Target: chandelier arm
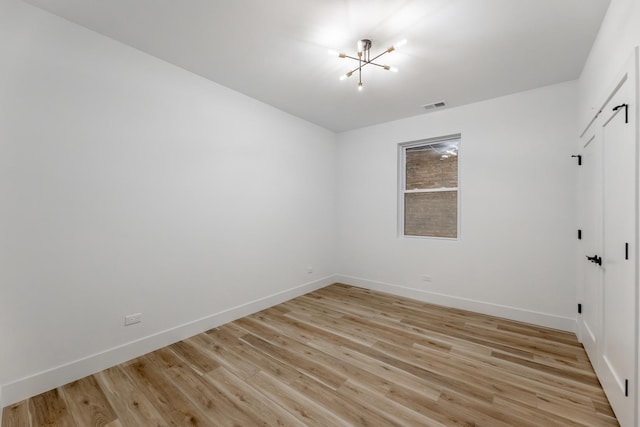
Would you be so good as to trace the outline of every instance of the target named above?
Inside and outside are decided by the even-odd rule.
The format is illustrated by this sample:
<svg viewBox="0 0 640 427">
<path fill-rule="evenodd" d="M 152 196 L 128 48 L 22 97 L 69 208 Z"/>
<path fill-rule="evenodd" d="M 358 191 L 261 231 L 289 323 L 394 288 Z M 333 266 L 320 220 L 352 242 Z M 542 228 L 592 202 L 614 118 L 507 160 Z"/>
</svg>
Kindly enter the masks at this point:
<svg viewBox="0 0 640 427">
<path fill-rule="evenodd" d="M 369 61 L 368 62 L 374 61 L 387 53 L 389 52 L 386 50 L 376 56 L 372 59 Z"/>
<path fill-rule="evenodd" d="M 359 61 L 360 59 L 356 57 L 350 56 L 345 54 L 344 57 L 344 58 L 348 58 L 354 60 Z"/>
<path fill-rule="evenodd" d="M 353 69 L 347 73 L 345 74 L 352 74 L 360 70 L 365 67 L 365 66 L 370 64 L 381 68 L 385 68 L 387 66 L 372 62 L 363 62 L 362 65 Z"/>
<path fill-rule="evenodd" d="M 369 64 L 377 66 L 382 68 L 389 67 L 388 65 L 382 65 L 377 63 L 371 62 L 366 63 Z"/>
<path fill-rule="evenodd" d="M 363 67 L 357 67 L 355 68 L 349 72 L 345 74 L 351 75 Z"/>
<path fill-rule="evenodd" d="M 363 61 L 361 66 L 355 68 L 347 73 L 348 74 L 352 74 L 356 72 L 357 71 L 362 70 L 365 66 L 369 64 L 374 65 L 377 67 L 383 68 L 386 66 L 384 65 L 377 64 L 374 62 L 365 62 Z"/>
</svg>

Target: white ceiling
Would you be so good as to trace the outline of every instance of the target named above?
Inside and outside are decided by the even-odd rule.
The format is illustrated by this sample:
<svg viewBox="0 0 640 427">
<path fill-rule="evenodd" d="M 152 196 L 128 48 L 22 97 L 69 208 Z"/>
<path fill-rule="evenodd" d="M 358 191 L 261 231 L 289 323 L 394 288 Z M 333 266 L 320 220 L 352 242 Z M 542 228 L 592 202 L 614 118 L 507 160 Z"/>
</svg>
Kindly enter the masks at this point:
<svg viewBox="0 0 640 427">
<path fill-rule="evenodd" d="M 24 0 L 29 3 L 271 105 L 334 131 L 341 131 L 425 113 L 421 105 L 445 99 L 451 107 L 578 78 L 610 0 L 182 0 Z M 363 71 L 364 90 L 358 94 L 355 77 L 340 82 L 338 77 L 353 68 L 352 62 L 327 55 L 328 47 L 354 55 L 357 39 L 368 38 L 373 41 L 372 56 L 405 37 L 408 44 L 385 57 L 384 63 L 398 67 L 401 72 L 393 73 L 370 67 Z"/>
</svg>

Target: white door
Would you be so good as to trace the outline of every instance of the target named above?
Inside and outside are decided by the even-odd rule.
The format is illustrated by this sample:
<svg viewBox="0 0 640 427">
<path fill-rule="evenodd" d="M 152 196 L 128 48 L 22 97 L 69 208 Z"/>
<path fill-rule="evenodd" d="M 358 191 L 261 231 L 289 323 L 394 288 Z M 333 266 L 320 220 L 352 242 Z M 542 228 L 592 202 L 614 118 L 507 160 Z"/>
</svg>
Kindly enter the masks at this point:
<svg viewBox="0 0 640 427">
<path fill-rule="evenodd" d="M 598 370 L 598 346 L 600 341 L 602 322 L 601 316 L 602 310 L 601 304 L 602 298 L 602 269 L 598 264 L 587 259 L 602 255 L 602 229 L 603 221 L 602 217 L 603 203 L 602 191 L 603 177 L 602 142 L 599 135 L 593 135 L 588 140 L 583 149 L 582 159 L 581 178 L 583 190 L 583 203 L 581 208 L 583 220 L 582 241 L 583 284 L 581 304 L 580 329 L 582 342 L 596 371 Z"/>
<path fill-rule="evenodd" d="M 603 261 L 604 279 L 602 313 L 603 326 L 600 350 L 600 381 L 622 426 L 634 426 L 635 377 L 636 307 L 636 282 L 635 278 L 636 254 L 636 137 L 634 102 L 635 96 L 632 83 L 628 78 L 602 112 L 602 132 L 604 184 L 604 232 Z"/>
<path fill-rule="evenodd" d="M 638 327 L 637 323 L 638 303 L 638 249 L 638 209 L 637 110 L 637 51 L 603 107 L 588 129 L 583 150 L 583 170 L 580 175 L 583 190 L 581 207 L 584 226 L 582 250 L 583 277 L 581 293 L 582 309 L 579 324 L 581 339 L 601 383 L 621 426 L 637 426 L 637 382 Z"/>
</svg>

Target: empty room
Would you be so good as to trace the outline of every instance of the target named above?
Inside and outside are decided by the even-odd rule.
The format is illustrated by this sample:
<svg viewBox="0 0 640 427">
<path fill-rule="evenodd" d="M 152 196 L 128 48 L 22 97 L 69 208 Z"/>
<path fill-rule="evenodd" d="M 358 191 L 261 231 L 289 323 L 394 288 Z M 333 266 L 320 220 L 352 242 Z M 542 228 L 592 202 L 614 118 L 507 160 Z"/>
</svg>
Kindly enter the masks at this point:
<svg viewBox="0 0 640 427">
<path fill-rule="evenodd" d="M 639 401 L 639 112 L 640 1 L 636 0 L 109 0 L 0 0 L 0 426 L 65 426 L 640 426 Z"/>
</svg>

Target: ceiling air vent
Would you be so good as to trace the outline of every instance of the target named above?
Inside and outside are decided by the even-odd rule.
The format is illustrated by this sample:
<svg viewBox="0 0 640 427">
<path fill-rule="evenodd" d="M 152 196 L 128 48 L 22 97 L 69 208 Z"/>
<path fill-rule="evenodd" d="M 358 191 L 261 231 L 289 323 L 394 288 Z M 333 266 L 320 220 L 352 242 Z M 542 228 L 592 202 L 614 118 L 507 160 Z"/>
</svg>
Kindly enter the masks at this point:
<svg viewBox="0 0 640 427">
<path fill-rule="evenodd" d="M 446 102 L 443 100 L 444 101 L 440 101 L 427 104 L 423 105 L 423 108 L 428 111 L 431 110 L 445 107 L 446 106 Z"/>
</svg>

